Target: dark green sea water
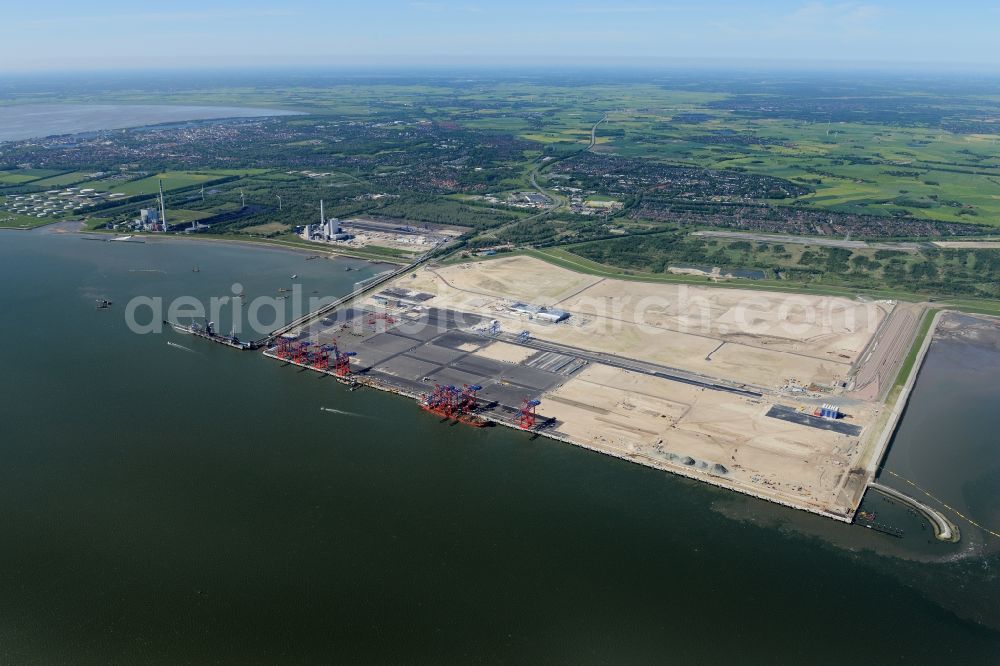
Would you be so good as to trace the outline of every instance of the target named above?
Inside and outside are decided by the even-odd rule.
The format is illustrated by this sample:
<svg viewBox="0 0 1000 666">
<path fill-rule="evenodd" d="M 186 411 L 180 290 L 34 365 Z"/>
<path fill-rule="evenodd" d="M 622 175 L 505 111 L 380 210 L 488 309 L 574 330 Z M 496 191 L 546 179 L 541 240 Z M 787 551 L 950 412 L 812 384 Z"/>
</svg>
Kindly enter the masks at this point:
<svg viewBox="0 0 1000 666">
<path fill-rule="evenodd" d="M 919 520 L 875 497 L 871 508 L 908 531 L 901 540 L 765 503 L 563 444 L 500 428 L 479 430 L 443 425 L 402 398 L 367 390 L 348 392 L 338 384 L 261 357 L 177 334 L 135 336 L 124 324 L 124 305 L 132 296 L 226 295 L 238 280 L 248 295 L 277 293 L 295 272 L 306 290 L 342 293 L 380 267 L 315 260 L 286 251 L 181 241 L 140 244 L 92 243 L 74 235 L 11 232 L 0 235 L 0 314 L 5 334 L 0 373 L 0 663 L 136 663 L 402 661 L 797 663 L 996 663 L 1000 650 L 1000 556 L 997 545 L 976 534 L 955 547 L 935 544 Z M 969 403 L 935 405 L 933 363 L 923 373 L 914 401 L 952 421 L 950 450 L 979 446 L 985 459 L 969 470 L 968 506 L 987 506 L 999 496 L 996 392 L 982 419 L 963 426 L 960 413 Z M 908 429 L 909 414 L 891 455 L 937 444 Z M 906 473 L 932 477 L 934 464 L 913 463 Z M 112 311 L 95 311 L 98 296 L 114 300 Z M 957 375 L 947 391 L 974 391 Z M 963 487 L 950 469 L 944 489 Z"/>
</svg>

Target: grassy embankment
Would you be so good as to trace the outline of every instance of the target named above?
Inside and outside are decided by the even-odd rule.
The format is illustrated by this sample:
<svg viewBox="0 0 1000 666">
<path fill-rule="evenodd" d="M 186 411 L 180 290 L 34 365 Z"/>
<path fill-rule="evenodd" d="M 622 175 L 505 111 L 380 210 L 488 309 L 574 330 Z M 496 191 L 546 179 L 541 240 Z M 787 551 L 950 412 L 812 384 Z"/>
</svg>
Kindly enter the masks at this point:
<svg viewBox="0 0 1000 666">
<path fill-rule="evenodd" d="M 556 266 L 577 272 L 601 277 L 640 282 L 672 284 L 688 284 L 694 286 L 708 286 L 722 288 L 772 291 L 784 293 L 835 296 L 849 298 L 861 296 L 877 299 L 886 299 L 918 302 L 926 300 L 927 296 L 899 290 L 879 290 L 826 286 L 807 285 L 771 280 L 750 280 L 742 279 L 714 280 L 703 276 L 651 273 L 621 269 L 591 261 L 559 248 L 547 248 L 543 250 L 532 249 L 501 253 L 493 256 L 461 258 L 456 253 L 443 260 L 445 264 L 475 261 L 485 261 L 520 255 L 534 257 Z M 1000 316 L 1000 302 L 986 299 L 937 299 L 936 303 L 943 307 L 970 313 Z"/>
</svg>

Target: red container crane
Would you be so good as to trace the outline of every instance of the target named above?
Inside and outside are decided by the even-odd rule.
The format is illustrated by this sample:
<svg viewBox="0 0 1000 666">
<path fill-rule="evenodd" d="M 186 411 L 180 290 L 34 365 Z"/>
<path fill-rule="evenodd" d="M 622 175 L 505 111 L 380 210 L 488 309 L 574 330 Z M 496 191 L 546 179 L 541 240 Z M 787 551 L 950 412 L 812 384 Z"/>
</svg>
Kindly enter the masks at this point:
<svg viewBox="0 0 1000 666">
<path fill-rule="evenodd" d="M 519 417 L 518 424 L 521 429 L 528 430 L 533 428 L 536 424 L 537 414 L 536 408 L 540 404 L 540 400 L 524 398 L 519 413 Z"/>
</svg>

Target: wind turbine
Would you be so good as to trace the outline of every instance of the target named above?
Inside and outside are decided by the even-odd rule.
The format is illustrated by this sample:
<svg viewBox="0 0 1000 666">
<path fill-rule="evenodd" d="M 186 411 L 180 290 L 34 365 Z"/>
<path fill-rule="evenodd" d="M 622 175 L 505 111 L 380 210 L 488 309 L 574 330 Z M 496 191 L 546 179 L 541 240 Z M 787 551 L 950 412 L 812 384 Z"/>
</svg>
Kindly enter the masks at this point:
<svg viewBox="0 0 1000 666">
<path fill-rule="evenodd" d="M 241 203 L 241 208 L 245 208 L 245 197 L 242 189 L 240 189 Z"/>
<path fill-rule="evenodd" d="M 279 205 L 279 212 L 282 208 L 282 202 L 281 197 L 280 195 L 276 195 Z"/>
</svg>

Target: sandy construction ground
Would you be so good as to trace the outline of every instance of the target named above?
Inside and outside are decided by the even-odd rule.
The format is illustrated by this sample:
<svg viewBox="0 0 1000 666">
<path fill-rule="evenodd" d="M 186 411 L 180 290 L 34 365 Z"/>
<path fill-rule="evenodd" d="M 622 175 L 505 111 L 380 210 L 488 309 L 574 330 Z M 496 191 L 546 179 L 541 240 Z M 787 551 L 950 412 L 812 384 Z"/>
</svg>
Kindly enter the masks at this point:
<svg viewBox="0 0 1000 666">
<path fill-rule="evenodd" d="M 420 269 L 395 283 L 400 287 L 434 295 L 421 305 L 477 314 L 499 323 L 505 339 L 486 346 L 478 354 L 508 363 L 524 363 L 534 351 L 516 340 L 515 334 L 527 330 L 534 343 L 567 355 L 592 353 L 588 365 L 540 396 L 540 412 L 557 420 L 555 434 L 580 445 L 641 463 L 691 476 L 778 502 L 843 518 L 854 515 L 868 478 L 855 464 L 870 439 L 879 436 L 880 389 L 891 381 L 918 320 L 910 306 L 806 294 L 796 295 L 745 289 L 622 281 L 575 273 L 529 257 L 518 256 L 472 263 Z M 843 405 L 847 435 L 823 427 L 805 417 L 826 401 Z M 556 324 L 510 310 L 515 301 L 565 310 L 571 317 Z M 710 386 L 720 380 L 759 393 L 759 397 Z M 694 385 L 668 377 L 672 374 L 702 375 L 708 384 Z M 773 407 L 786 408 L 795 418 L 777 418 L 766 415 Z M 661 366 L 621 369 L 633 361 Z"/>
<path fill-rule="evenodd" d="M 734 381 L 763 386 L 780 386 L 788 382 L 832 386 L 846 380 L 852 365 L 892 306 L 887 304 L 821 296 L 790 295 L 750 290 L 619 281 L 582 275 L 526 256 L 419 270 L 417 277 L 401 280 L 401 286 L 437 295 L 428 305 L 478 313 L 499 320 L 506 331 L 528 330 L 535 337 L 584 349 L 640 359 Z M 573 314 L 567 322 L 554 325 L 511 312 L 507 307 L 514 301 L 557 307 Z"/>
<path fill-rule="evenodd" d="M 605 280 L 559 303 L 558 307 L 574 312 L 638 323 L 646 327 L 669 330 L 721 339 L 736 343 L 781 351 L 793 352 L 822 359 L 835 358 L 852 361 L 875 331 L 886 311 L 885 305 L 824 296 L 791 295 L 769 292 L 669 284 L 655 284 Z"/>
<path fill-rule="evenodd" d="M 514 364 L 522 362 L 535 353 L 535 350 L 525 347 L 498 341 L 490 344 L 476 352 L 477 355 L 494 360 Z"/>
<path fill-rule="evenodd" d="M 940 248 L 961 249 L 1000 249 L 1000 240 L 984 240 L 982 241 L 936 241 L 932 244 Z"/>
<path fill-rule="evenodd" d="M 480 294 L 519 300 L 526 299 L 535 304 L 550 306 L 586 287 L 600 281 L 600 278 L 557 268 L 539 260 L 526 257 L 514 257 L 495 260 L 454 265 L 436 269 L 436 273 L 445 280 L 458 282 L 463 290 Z"/>
<path fill-rule="evenodd" d="M 667 469 L 714 480 L 717 484 L 739 489 L 782 502 L 844 516 L 852 512 L 863 486 L 855 484 L 847 488 L 848 473 L 859 449 L 859 438 L 799 425 L 765 416 L 772 402 L 709 390 L 596 364 L 541 398 L 545 414 L 559 419 L 559 432 L 572 440 L 606 452 Z M 871 415 L 868 411 L 852 415 L 851 421 L 866 422 Z"/>
</svg>

